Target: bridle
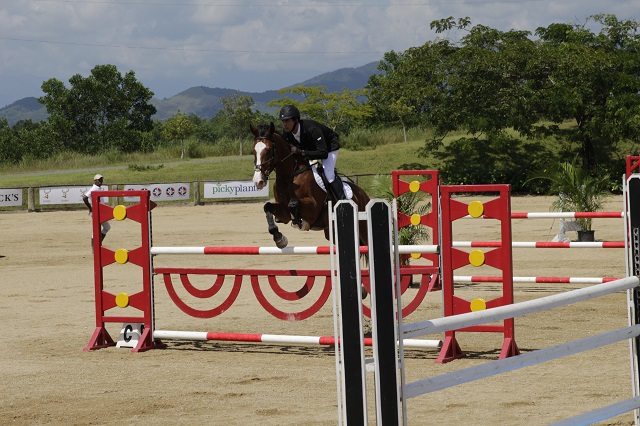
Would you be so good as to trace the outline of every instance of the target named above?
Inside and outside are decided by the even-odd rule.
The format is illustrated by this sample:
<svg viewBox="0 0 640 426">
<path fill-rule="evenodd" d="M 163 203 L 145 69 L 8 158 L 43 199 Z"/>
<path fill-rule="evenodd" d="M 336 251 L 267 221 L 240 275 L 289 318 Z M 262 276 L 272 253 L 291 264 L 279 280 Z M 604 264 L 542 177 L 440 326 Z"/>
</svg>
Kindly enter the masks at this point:
<svg viewBox="0 0 640 426">
<path fill-rule="evenodd" d="M 259 136 L 254 139 L 254 145 L 258 142 L 262 141 L 263 142 L 267 141 L 271 142 L 271 156 L 260 165 L 254 164 L 254 171 L 262 173 L 265 177 L 265 180 L 268 180 L 271 173 L 275 170 L 278 165 L 286 160 L 290 157 L 294 155 L 292 151 L 281 159 L 276 159 L 277 153 L 276 143 L 272 137 L 268 136 Z M 292 174 L 287 178 L 289 179 L 305 170 L 306 169 L 297 170 L 297 160 L 294 166 Z M 269 167 L 266 172 L 264 170 L 265 166 L 269 164 L 270 163 Z"/>
<path fill-rule="evenodd" d="M 268 181 L 269 176 L 275 168 L 277 164 L 274 160 L 275 160 L 276 151 L 275 146 L 273 139 L 268 137 L 261 136 L 254 139 L 254 146 L 259 142 L 270 141 L 272 144 L 271 154 L 270 158 L 265 161 L 263 161 L 261 165 L 254 164 L 254 171 L 262 173 Z M 271 169 L 270 167 L 266 173 L 263 169 L 269 163 L 271 163 Z"/>
</svg>

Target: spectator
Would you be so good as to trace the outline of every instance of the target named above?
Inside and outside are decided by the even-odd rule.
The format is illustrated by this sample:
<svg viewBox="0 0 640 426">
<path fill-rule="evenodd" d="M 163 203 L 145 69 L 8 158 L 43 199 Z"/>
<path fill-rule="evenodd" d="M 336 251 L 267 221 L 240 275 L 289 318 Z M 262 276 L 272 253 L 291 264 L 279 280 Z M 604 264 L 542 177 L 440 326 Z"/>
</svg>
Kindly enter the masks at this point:
<svg viewBox="0 0 640 426">
<path fill-rule="evenodd" d="M 101 174 L 96 174 L 94 177 L 94 183 L 91 188 L 82 195 L 83 200 L 85 204 L 89 210 L 89 215 L 92 216 L 92 208 L 91 193 L 95 191 L 101 191 L 102 184 L 104 179 Z M 101 224 L 101 243 L 111 228 L 111 226 L 107 220 Z M 92 235 L 91 242 L 91 246 L 93 249 L 93 232 Z"/>
</svg>

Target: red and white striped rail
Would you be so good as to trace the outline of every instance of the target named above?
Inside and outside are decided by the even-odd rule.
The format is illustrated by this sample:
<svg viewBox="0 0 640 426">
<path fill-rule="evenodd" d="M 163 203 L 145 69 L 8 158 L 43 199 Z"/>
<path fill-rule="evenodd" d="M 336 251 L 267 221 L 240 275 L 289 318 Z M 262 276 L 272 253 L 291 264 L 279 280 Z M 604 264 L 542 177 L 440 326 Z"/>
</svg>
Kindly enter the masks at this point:
<svg viewBox="0 0 640 426">
<path fill-rule="evenodd" d="M 255 334 L 227 333 L 213 332 L 176 331 L 160 330 L 155 330 L 153 334 L 154 339 L 167 340 L 227 341 L 238 342 L 264 343 L 281 344 L 319 345 L 335 346 L 335 337 L 331 336 L 313 336 L 291 335 Z M 403 340 L 404 346 L 418 348 L 440 348 L 443 343 L 439 340 L 407 339 Z M 364 344 L 371 347 L 373 343 L 373 338 L 364 338 Z"/>
<path fill-rule="evenodd" d="M 548 283 L 552 284 L 557 283 L 563 284 L 567 283 L 576 284 L 599 284 L 614 281 L 621 278 L 603 277 L 605 278 L 591 277 L 523 277 L 513 276 L 513 282 L 524 283 Z M 497 283 L 502 282 L 502 277 L 498 276 L 454 276 L 454 281 L 460 283 Z"/>
<path fill-rule="evenodd" d="M 624 212 L 511 212 L 511 219 L 544 218 L 613 218 L 624 218 Z"/>
<path fill-rule="evenodd" d="M 217 255 L 325 255 L 330 254 L 330 246 L 306 246 L 288 247 L 281 249 L 275 247 L 225 246 L 205 246 L 203 247 L 152 247 L 150 251 L 152 255 L 171 254 L 194 254 Z M 614 242 L 512 242 L 512 247 L 517 248 L 624 248 L 624 242 L 612 241 Z M 398 254 L 425 253 L 438 253 L 438 245 L 400 245 Z M 498 241 L 487 241 L 483 242 L 469 241 L 454 241 L 452 246 L 457 248 L 466 247 L 501 247 L 502 243 Z M 359 251 L 365 255 L 368 251 L 366 246 L 362 246 Z"/>
<path fill-rule="evenodd" d="M 611 242 L 512 242 L 512 247 L 515 248 L 624 248 L 624 242 L 620 241 L 613 241 Z M 501 247 L 502 243 L 499 241 L 490 242 L 464 241 L 454 241 L 452 246 L 457 248 L 464 247 Z"/>
<path fill-rule="evenodd" d="M 153 247 L 149 250 L 152 255 L 167 254 L 195 254 L 218 255 L 307 255 L 330 254 L 330 246 L 308 246 L 286 247 L 282 249 L 274 247 L 226 246 L 206 246 L 204 247 Z M 425 253 L 438 253 L 438 245 L 400 245 L 398 254 Z M 360 246 L 360 253 L 366 254 L 369 249 L 365 246 Z"/>
</svg>

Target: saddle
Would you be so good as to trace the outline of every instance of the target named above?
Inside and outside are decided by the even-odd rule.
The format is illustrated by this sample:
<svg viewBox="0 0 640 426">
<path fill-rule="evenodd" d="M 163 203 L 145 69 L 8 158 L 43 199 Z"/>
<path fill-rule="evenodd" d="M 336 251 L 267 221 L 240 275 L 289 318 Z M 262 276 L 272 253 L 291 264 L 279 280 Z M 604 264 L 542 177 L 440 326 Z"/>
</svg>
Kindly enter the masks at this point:
<svg viewBox="0 0 640 426">
<path fill-rule="evenodd" d="M 328 194 L 329 192 L 333 195 L 334 199 L 339 199 L 332 185 L 328 182 L 321 162 L 314 160 L 311 164 L 314 175 L 315 180 L 318 185 L 322 189 Z M 352 189 L 342 178 L 339 173 L 337 169 L 335 171 L 335 178 L 340 180 L 342 183 L 343 191 L 346 199 L 350 199 L 353 197 L 353 193 Z M 328 197 L 325 201 L 325 206 L 328 202 Z"/>
</svg>

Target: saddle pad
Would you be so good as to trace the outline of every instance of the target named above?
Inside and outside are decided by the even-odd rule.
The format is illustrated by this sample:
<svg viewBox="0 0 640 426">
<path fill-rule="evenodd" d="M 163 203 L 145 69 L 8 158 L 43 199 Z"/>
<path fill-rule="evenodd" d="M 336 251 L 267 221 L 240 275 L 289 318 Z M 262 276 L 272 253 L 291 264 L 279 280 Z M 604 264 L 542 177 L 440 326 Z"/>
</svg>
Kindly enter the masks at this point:
<svg viewBox="0 0 640 426">
<path fill-rule="evenodd" d="M 312 167 L 312 169 L 314 176 L 316 182 L 320 188 L 327 192 L 323 181 L 316 168 L 317 167 Z M 351 187 L 343 181 L 342 183 L 346 199 L 351 199 L 353 195 L 353 193 Z"/>
</svg>

